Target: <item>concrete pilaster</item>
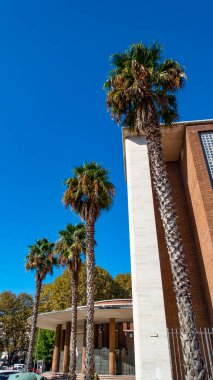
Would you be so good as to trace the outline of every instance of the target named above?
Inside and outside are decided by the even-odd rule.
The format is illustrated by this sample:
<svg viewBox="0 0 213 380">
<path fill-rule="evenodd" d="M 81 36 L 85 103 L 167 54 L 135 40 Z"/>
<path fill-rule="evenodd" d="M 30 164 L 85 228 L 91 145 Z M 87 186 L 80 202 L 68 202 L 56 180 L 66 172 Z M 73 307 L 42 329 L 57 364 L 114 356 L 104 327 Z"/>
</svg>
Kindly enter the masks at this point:
<svg viewBox="0 0 213 380">
<path fill-rule="evenodd" d="M 136 380 L 171 380 L 171 373 L 164 304 L 162 285 L 157 238 L 154 212 L 149 163 L 146 143 L 144 137 L 130 137 L 125 140 L 126 164 L 128 195 L 129 220 L 130 236 L 131 264 L 132 282 L 133 304 L 134 335 Z"/>
</svg>

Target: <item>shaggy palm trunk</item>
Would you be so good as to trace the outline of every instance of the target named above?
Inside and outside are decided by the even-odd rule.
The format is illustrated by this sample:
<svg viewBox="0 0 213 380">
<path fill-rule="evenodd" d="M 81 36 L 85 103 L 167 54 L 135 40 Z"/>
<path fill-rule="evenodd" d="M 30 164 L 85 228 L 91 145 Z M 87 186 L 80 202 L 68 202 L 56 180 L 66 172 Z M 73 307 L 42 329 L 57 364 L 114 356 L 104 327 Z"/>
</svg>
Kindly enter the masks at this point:
<svg viewBox="0 0 213 380">
<path fill-rule="evenodd" d="M 42 281 L 39 276 L 36 276 L 36 291 L 33 309 L 33 316 L 31 330 L 30 336 L 29 343 L 27 358 L 27 371 L 31 371 L 32 366 L 32 362 L 33 350 L 35 340 L 36 328 L 38 312 L 38 310 L 40 298 L 41 289 Z"/>
<path fill-rule="evenodd" d="M 92 212 L 90 212 L 89 216 L 86 222 L 86 254 L 87 276 L 87 317 L 86 340 L 86 348 L 85 371 L 85 380 L 94 380 L 94 269 L 95 265 L 94 260 L 94 235 L 95 231 L 94 228 L 95 220 L 94 216 Z"/>
<path fill-rule="evenodd" d="M 71 337 L 70 358 L 70 368 L 68 376 L 68 380 L 76 380 L 76 346 L 77 326 L 77 312 L 78 292 L 78 271 L 76 270 L 71 270 L 71 279 L 72 299 L 72 308 L 71 329 Z"/>
<path fill-rule="evenodd" d="M 177 216 L 173 201 L 172 193 L 168 179 L 165 163 L 162 150 L 160 128 L 156 113 L 154 106 L 150 106 L 145 118 L 143 112 L 140 112 L 137 119 L 137 130 L 141 129 L 146 138 L 150 162 L 153 185 L 158 199 L 161 218 L 163 224 L 166 243 L 169 256 L 171 269 L 173 277 L 173 284 L 177 303 L 183 356 L 185 367 L 185 376 L 186 380 L 199 380 L 208 379 L 200 350 L 198 336 L 195 324 L 195 320 L 192 303 L 192 299 L 190 289 L 190 283 L 185 262 L 182 243 L 177 222 Z"/>
</svg>

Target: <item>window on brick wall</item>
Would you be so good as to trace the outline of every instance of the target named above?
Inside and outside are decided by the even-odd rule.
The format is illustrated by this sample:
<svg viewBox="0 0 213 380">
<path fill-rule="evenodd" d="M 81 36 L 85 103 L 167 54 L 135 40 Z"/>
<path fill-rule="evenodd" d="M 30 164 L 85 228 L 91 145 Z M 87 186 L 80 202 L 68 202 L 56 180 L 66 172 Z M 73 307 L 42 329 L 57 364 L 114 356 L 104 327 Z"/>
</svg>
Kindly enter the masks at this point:
<svg viewBox="0 0 213 380">
<path fill-rule="evenodd" d="M 199 133 L 203 150 L 206 162 L 212 185 L 213 187 L 213 131 L 210 131 L 206 132 L 201 132 Z"/>
</svg>

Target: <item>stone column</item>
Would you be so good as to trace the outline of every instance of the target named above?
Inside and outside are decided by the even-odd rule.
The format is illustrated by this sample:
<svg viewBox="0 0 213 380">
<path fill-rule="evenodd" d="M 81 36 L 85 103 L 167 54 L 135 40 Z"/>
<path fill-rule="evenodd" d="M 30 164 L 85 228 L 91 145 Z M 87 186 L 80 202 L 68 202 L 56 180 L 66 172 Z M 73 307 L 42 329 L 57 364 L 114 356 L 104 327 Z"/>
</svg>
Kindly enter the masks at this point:
<svg viewBox="0 0 213 380">
<path fill-rule="evenodd" d="M 59 371 L 60 353 L 60 342 L 61 338 L 62 324 L 58 324 L 56 328 L 55 343 L 53 356 L 52 365 L 52 370 L 53 372 L 57 372 Z"/>
<path fill-rule="evenodd" d="M 115 373 L 115 320 L 114 318 L 110 318 L 109 321 L 109 375 L 114 375 Z"/>
<path fill-rule="evenodd" d="M 132 287 L 133 309 L 135 360 L 136 380 L 151 380 L 162 379 L 171 380 L 171 371 L 170 362 L 163 293 L 156 229 L 153 201 L 149 162 L 146 140 L 142 137 L 126 137 L 125 142 L 126 170 L 127 178 L 130 240 L 131 262 Z"/>
<path fill-rule="evenodd" d="M 69 368 L 70 352 L 70 345 L 71 327 L 71 322 L 66 322 L 66 328 L 64 346 L 63 366 L 63 371 L 64 373 L 68 373 L 69 372 Z"/>
<path fill-rule="evenodd" d="M 82 355 L 82 374 L 86 373 L 85 372 L 85 366 L 86 350 L 86 319 L 84 322 L 83 340 Z"/>
</svg>

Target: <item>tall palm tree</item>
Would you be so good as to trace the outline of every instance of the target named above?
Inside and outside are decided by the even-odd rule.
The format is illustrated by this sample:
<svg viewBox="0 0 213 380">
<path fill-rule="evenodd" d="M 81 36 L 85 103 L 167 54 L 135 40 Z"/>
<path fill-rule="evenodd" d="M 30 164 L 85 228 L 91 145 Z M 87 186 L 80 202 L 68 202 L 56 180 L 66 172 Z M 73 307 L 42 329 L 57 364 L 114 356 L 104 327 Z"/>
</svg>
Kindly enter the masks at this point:
<svg viewBox="0 0 213 380">
<path fill-rule="evenodd" d="M 36 290 L 33 311 L 33 316 L 29 344 L 27 359 L 27 370 L 30 371 L 32 366 L 32 360 L 33 348 L 35 340 L 36 326 L 37 322 L 38 310 L 39 305 L 42 282 L 45 278 L 47 274 L 53 274 L 53 266 L 57 264 L 57 261 L 53 254 L 53 250 L 54 244 L 50 242 L 46 237 L 42 239 L 38 239 L 34 245 L 29 246 L 29 253 L 24 260 L 26 261 L 25 266 L 26 270 L 32 270 L 36 272 L 35 278 L 36 282 Z"/>
<path fill-rule="evenodd" d="M 70 207 L 79 214 L 82 220 L 86 222 L 86 254 L 87 276 L 87 320 L 86 347 L 85 380 L 94 380 L 94 269 L 95 265 L 94 256 L 94 247 L 95 223 L 103 210 L 109 210 L 112 203 L 115 192 L 115 188 L 108 178 L 108 171 L 94 161 L 75 168 L 73 172 L 73 176 L 65 181 L 67 188 L 64 194 L 63 200 L 66 207 Z"/>
<path fill-rule="evenodd" d="M 70 367 L 68 377 L 68 379 L 72 380 L 76 380 L 76 348 L 77 326 L 77 314 L 78 292 L 78 279 L 79 271 L 81 264 L 81 253 L 85 253 L 85 225 L 81 223 L 74 226 L 75 225 L 68 224 L 65 230 L 59 231 L 60 239 L 55 244 L 55 253 L 58 254 L 58 263 L 63 266 L 67 267 L 70 271 L 71 275 L 71 290 L 72 294 L 71 299 L 72 308 L 71 327 L 71 344 Z"/>
<path fill-rule="evenodd" d="M 189 279 L 187 273 L 182 244 L 177 221 L 177 217 L 162 151 L 160 127 L 160 122 L 170 125 L 178 119 L 176 98 L 175 94 L 177 90 L 183 87 L 186 78 L 183 67 L 177 62 L 171 59 L 161 60 L 161 48 L 157 43 L 148 47 L 142 44 L 133 44 L 123 54 L 114 54 L 111 59 L 113 68 L 104 86 L 107 92 L 107 108 L 111 113 L 112 118 L 120 125 L 128 128 L 137 135 L 144 135 L 146 139 L 151 169 L 153 184 L 160 208 L 160 213 L 163 224 L 168 253 L 169 255 L 175 293 L 177 302 L 182 346 L 185 366 L 186 379 L 206 379 L 206 373 L 199 346 L 198 336 L 196 330 Z"/>
</svg>

